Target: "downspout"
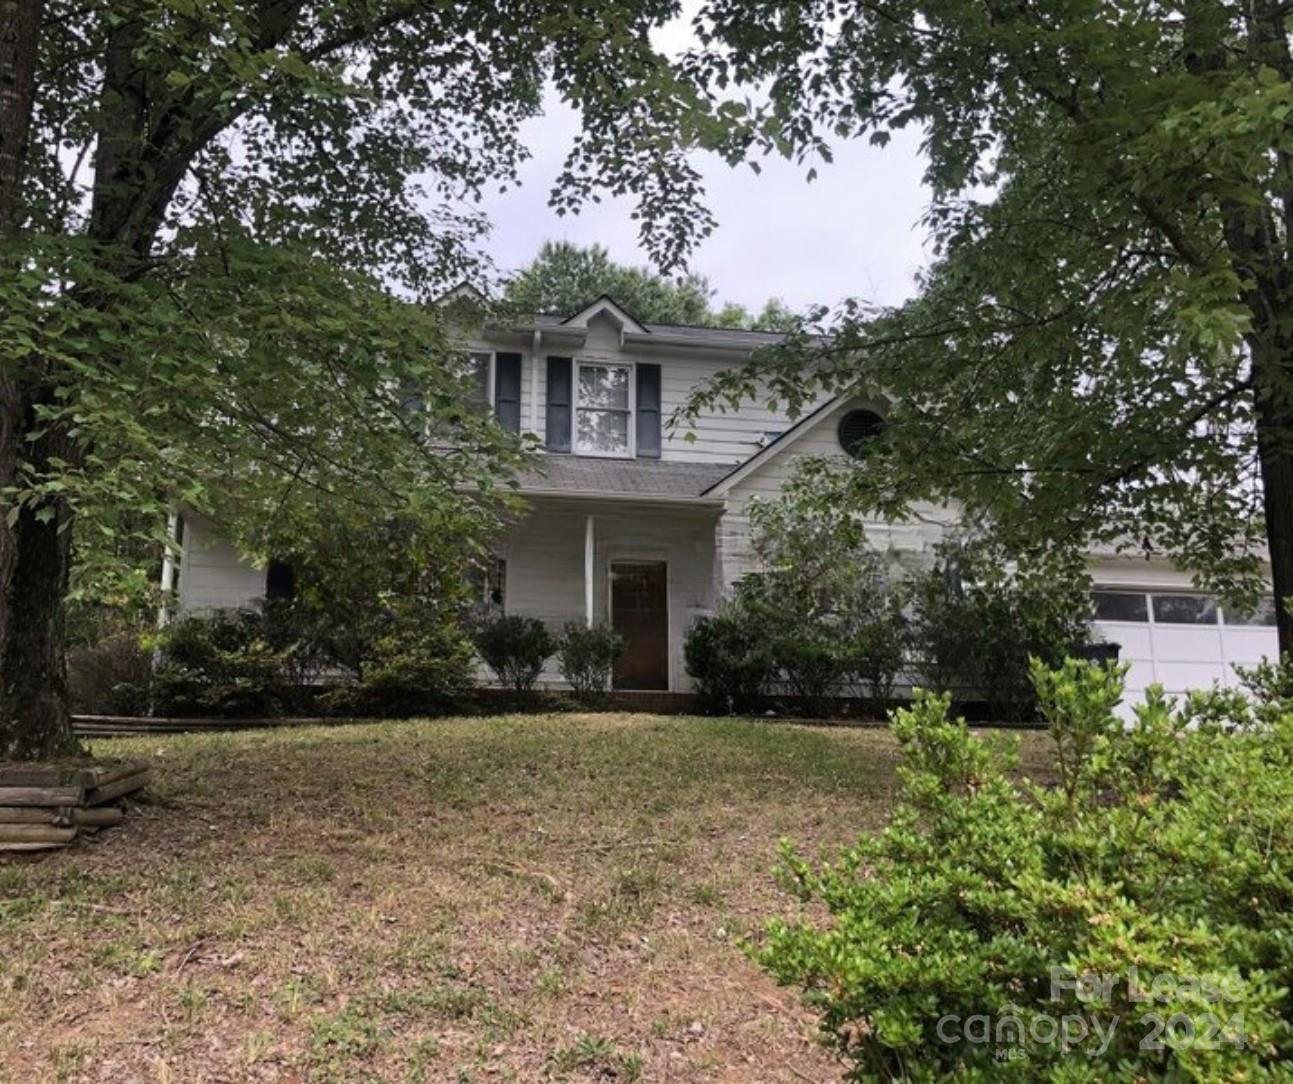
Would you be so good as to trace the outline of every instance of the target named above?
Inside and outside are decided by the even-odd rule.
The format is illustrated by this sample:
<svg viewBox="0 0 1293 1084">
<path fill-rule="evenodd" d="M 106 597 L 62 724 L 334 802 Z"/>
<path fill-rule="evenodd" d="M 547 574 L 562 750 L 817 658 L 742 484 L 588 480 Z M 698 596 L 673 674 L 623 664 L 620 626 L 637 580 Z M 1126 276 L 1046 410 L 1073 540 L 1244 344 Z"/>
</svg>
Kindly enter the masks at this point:
<svg viewBox="0 0 1293 1084">
<path fill-rule="evenodd" d="M 591 628 L 594 622 L 594 578 L 595 556 L 595 532 L 593 515 L 589 514 L 585 520 L 585 545 L 584 576 L 585 598 L 585 619 L 586 627 Z"/>
</svg>

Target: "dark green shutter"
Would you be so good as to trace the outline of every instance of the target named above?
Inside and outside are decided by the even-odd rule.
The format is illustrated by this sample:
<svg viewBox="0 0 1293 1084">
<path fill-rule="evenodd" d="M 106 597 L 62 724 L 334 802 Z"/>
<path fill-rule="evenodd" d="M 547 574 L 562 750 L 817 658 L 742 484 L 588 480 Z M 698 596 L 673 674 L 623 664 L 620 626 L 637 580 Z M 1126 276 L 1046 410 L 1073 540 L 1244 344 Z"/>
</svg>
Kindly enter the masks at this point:
<svg viewBox="0 0 1293 1084">
<path fill-rule="evenodd" d="M 496 357 L 495 374 L 495 412 L 498 423 L 504 428 L 515 433 L 520 433 L 521 393 L 521 355 L 517 353 L 498 353 Z"/>
<path fill-rule="evenodd" d="M 546 447 L 551 452 L 571 452 L 572 398 L 572 358 L 549 356 L 547 362 Z"/>
<path fill-rule="evenodd" d="M 638 457 L 660 458 L 662 441 L 661 428 L 661 368 L 659 364 L 648 364 L 638 363 L 635 368 L 636 372 L 636 453 Z"/>
</svg>

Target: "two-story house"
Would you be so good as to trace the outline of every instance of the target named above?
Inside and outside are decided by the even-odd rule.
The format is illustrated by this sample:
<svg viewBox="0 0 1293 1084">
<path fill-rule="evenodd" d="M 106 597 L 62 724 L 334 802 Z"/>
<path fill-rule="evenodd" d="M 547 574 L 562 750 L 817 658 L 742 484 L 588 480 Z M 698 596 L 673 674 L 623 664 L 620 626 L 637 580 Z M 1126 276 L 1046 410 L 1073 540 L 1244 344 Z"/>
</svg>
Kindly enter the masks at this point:
<svg viewBox="0 0 1293 1084">
<path fill-rule="evenodd" d="M 777 338 L 774 333 L 642 323 L 605 296 L 580 312 L 483 330 L 470 344 L 484 395 L 505 427 L 534 434 L 544 449 L 541 465 L 520 480 L 530 511 L 502 539 L 487 590 L 506 611 L 540 617 L 556 627 L 570 621 L 610 623 L 629 644 L 613 680 L 620 691 L 686 692 L 692 687 L 681 654 L 686 629 L 696 618 L 712 611 L 726 589 L 752 566 L 747 509 L 751 499 L 776 495 L 804 456 L 850 455 L 886 412 L 884 397 L 826 401 L 798 420 L 750 403 L 733 413 L 704 413 L 690 431 L 671 430 L 666 421 L 697 386 Z M 1247 618 L 1229 614 L 1190 587 L 1189 577 L 1162 562 L 1093 554 L 1097 629 L 1133 662 L 1128 691 L 1134 698 L 1149 681 L 1160 681 L 1171 691 L 1233 680 L 1233 668 L 1276 653 L 1270 608 Z M 266 595 L 266 571 L 246 564 L 210 524 L 189 519 L 175 588 L 181 610 L 241 606 Z M 924 507 L 909 522 L 868 524 L 871 538 L 917 560 L 930 557 L 951 517 L 945 508 Z M 558 685 L 554 669 L 541 680 Z"/>
</svg>

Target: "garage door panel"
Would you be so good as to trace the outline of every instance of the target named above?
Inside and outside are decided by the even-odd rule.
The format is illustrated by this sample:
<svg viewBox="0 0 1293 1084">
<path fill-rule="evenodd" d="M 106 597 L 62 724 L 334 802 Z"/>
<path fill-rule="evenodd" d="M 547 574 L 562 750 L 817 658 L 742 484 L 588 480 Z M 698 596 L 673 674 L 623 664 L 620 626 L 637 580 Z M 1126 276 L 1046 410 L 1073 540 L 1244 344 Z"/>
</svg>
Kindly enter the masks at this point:
<svg viewBox="0 0 1293 1084">
<path fill-rule="evenodd" d="M 1219 631 L 1216 627 L 1183 627 L 1156 625 L 1153 631 L 1154 657 L 1160 662 L 1213 662 L 1218 663 L 1222 661 Z"/>
<path fill-rule="evenodd" d="M 1133 661 L 1125 680 L 1125 698 L 1140 700 L 1142 691 L 1155 680 L 1153 666 L 1149 661 Z"/>
<path fill-rule="evenodd" d="M 1276 631 L 1270 628 L 1260 627 L 1226 627 L 1225 632 L 1225 654 L 1229 661 L 1252 666 L 1266 657 L 1274 658 L 1278 656 L 1278 643 Z"/>
<path fill-rule="evenodd" d="M 1170 662 L 1159 660 L 1156 665 L 1157 679 L 1169 691 L 1177 692 L 1188 689 L 1208 689 L 1214 681 L 1224 681 L 1227 677 L 1227 668 L 1219 662 L 1187 661 Z"/>
<path fill-rule="evenodd" d="M 1120 658 L 1126 660 L 1149 661 L 1152 657 L 1152 647 L 1149 626 L 1143 623 L 1098 622 L 1093 625 L 1098 637 L 1120 645 Z"/>
</svg>

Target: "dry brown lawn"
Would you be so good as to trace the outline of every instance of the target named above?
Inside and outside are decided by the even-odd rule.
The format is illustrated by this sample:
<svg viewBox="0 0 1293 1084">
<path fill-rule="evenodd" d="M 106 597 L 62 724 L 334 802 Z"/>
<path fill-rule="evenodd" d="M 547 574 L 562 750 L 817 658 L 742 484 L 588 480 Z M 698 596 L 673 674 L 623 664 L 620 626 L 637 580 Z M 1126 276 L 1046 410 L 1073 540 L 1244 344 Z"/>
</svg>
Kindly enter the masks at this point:
<svg viewBox="0 0 1293 1084">
<path fill-rule="evenodd" d="M 894 792 L 895 743 L 886 731 L 606 714 L 425 721 L 98 742 L 97 754 L 147 757 L 156 782 L 122 827 L 41 860 L 0 863 L 0 1080 L 27 1081 L 738 1081 L 747 1083 L 837 1080 L 840 1071 L 795 991 L 779 989 L 748 960 L 740 945 L 771 916 L 794 914 L 796 905 L 771 876 L 780 837 L 825 854 L 883 820 Z M 1045 736 L 1024 736 L 1025 763 L 1045 757 Z"/>
</svg>

